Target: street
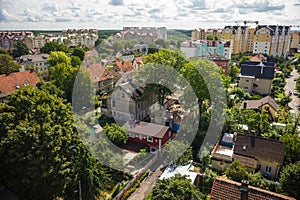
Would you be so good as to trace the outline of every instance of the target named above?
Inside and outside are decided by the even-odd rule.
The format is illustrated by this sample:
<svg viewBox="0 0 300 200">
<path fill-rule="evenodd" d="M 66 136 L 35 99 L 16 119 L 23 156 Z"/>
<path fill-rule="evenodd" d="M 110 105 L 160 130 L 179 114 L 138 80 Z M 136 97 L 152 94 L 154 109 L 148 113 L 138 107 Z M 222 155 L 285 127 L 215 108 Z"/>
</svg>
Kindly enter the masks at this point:
<svg viewBox="0 0 300 200">
<path fill-rule="evenodd" d="M 285 93 L 288 97 L 290 90 L 293 93 L 294 89 L 295 91 L 296 81 L 294 81 L 295 78 L 299 78 L 299 76 L 298 72 L 294 69 L 292 72 L 290 77 L 288 78 L 286 78 Z M 298 96 L 297 96 L 293 94 L 292 93 L 291 98 L 291 102 L 288 104 L 291 109 L 291 113 L 297 113 L 298 111 L 297 107 L 300 103 Z"/>
</svg>

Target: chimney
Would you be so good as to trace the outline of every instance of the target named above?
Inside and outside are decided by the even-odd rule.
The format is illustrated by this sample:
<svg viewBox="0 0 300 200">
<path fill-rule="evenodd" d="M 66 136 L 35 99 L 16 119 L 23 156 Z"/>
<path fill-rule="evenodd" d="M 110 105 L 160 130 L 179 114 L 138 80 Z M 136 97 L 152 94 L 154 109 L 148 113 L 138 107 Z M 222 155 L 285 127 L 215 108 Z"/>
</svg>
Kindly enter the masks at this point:
<svg viewBox="0 0 300 200">
<path fill-rule="evenodd" d="M 248 200 L 249 187 L 248 189 L 249 182 L 245 180 L 242 180 L 241 183 L 240 191 L 241 193 L 241 200 Z"/>
</svg>

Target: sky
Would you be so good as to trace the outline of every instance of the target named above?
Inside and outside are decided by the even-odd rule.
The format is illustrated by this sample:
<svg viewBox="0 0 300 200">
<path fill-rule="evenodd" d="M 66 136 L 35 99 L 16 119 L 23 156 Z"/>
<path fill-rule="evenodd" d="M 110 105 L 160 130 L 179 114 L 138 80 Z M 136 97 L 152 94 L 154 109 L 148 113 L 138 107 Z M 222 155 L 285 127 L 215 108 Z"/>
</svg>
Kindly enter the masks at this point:
<svg viewBox="0 0 300 200">
<path fill-rule="evenodd" d="M 300 0 L 195 0 L 50 0 L 0 0 L 0 29 L 5 30 L 59 30 L 71 28 L 120 29 L 124 26 L 162 26 L 171 29 L 219 28 L 224 28 L 225 25 L 243 25 L 243 21 L 248 20 L 258 21 L 262 25 L 300 25 Z M 300 27 L 296 27 L 292 29 L 300 29 Z"/>
</svg>

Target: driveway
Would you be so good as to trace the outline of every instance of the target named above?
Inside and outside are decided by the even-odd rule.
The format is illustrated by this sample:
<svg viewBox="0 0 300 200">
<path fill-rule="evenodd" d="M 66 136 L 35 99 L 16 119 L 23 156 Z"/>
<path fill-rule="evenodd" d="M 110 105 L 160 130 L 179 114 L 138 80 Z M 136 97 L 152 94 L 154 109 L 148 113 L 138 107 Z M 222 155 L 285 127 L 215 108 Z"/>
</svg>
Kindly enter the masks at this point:
<svg viewBox="0 0 300 200">
<path fill-rule="evenodd" d="M 294 82 L 294 78 L 299 78 L 299 76 L 298 72 L 294 69 L 291 74 L 291 77 L 286 79 L 285 92 L 286 95 L 289 95 L 290 90 L 292 93 L 295 90 L 296 82 L 295 80 Z M 293 110 L 290 110 L 294 113 L 298 112 L 297 107 L 300 103 L 298 96 L 292 94 L 291 97 L 292 101 L 288 104 L 291 109 Z"/>
</svg>

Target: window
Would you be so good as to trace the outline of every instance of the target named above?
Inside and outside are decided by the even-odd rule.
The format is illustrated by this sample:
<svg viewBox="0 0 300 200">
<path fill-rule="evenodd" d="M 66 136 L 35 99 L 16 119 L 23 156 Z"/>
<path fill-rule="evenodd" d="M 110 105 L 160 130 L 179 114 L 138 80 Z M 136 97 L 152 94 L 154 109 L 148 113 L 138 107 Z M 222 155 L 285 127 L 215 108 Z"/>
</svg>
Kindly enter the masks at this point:
<svg viewBox="0 0 300 200">
<path fill-rule="evenodd" d="M 257 169 L 260 170 L 261 166 L 261 164 L 257 164 Z"/>
<path fill-rule="evenodd" d="M 151 137 L 147 137 L 147 141 L 149 142 L 153 142 L 153 138 Z"/>
<path fill-rule="evenodd" d="M 249 80 L 247 79 L 246 78 L 245 83 L 249 83 Z"/>
<path fill-rule="evenodd" d="M 122 94 L 122 98 L 125 98 L 125 94 L 123 92 Z"/>
<path fill-rule="evenodd" d="M 248 86 L 244 86 L 244 90 L 248 90 L 249 89 Z"/>
<path fill-rule="evenodd" d="M 172 135 L 172 134 L 171 130 L 169 130 L 168 135 L 169 139 Z"/>
<path fill-rule="evenodd" d="M 131 132 L 129 132 L 129 137 L 131 138 L 135 138 L 135 134 Z"/>
<path fill-rule="evenodd" d="M 271 172 L 272 168 L 268 166 L 267 165 L 265 171 L 267 172 Z"/>
<path fill-rule="evenodd" d="M 157 149 L 153 147 L 150 147 L 150 153 L 157 153 Z"/>
</svg>

